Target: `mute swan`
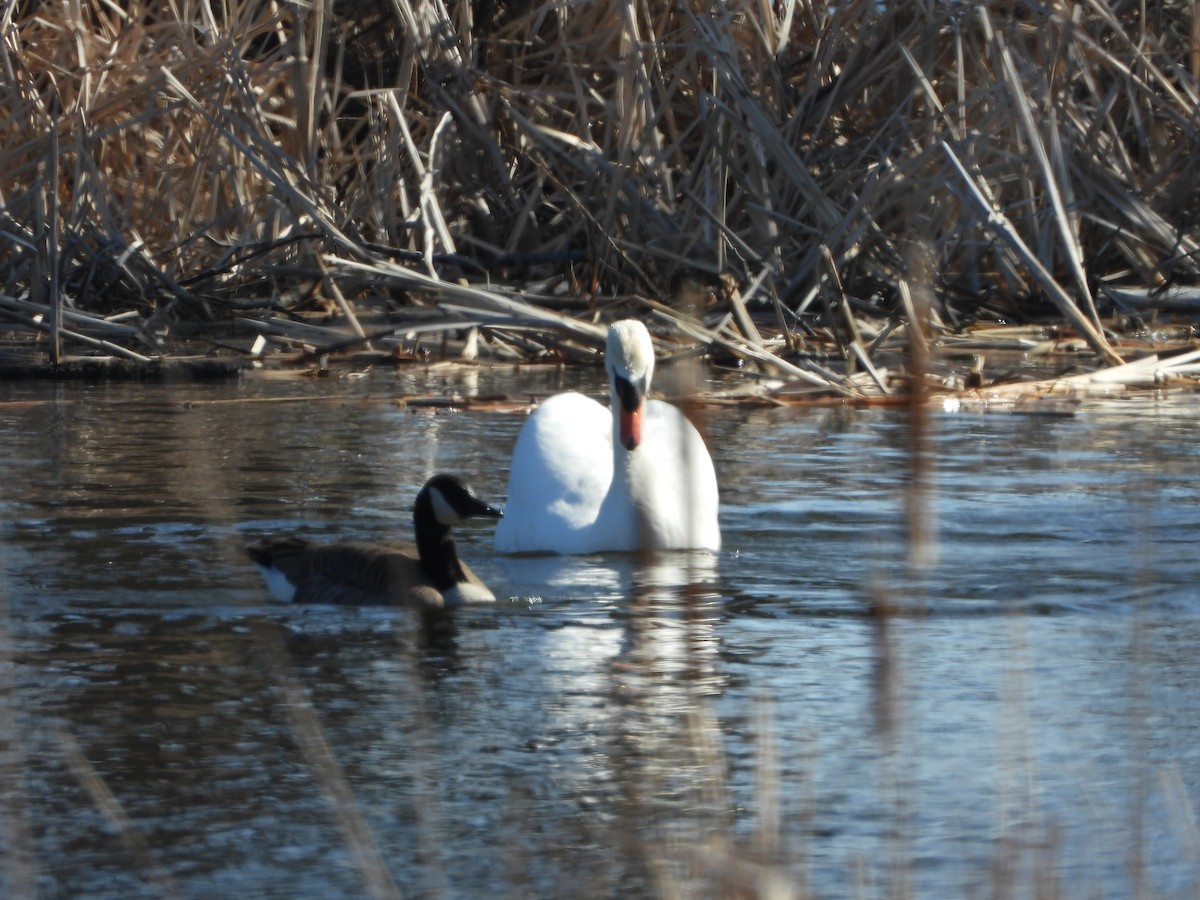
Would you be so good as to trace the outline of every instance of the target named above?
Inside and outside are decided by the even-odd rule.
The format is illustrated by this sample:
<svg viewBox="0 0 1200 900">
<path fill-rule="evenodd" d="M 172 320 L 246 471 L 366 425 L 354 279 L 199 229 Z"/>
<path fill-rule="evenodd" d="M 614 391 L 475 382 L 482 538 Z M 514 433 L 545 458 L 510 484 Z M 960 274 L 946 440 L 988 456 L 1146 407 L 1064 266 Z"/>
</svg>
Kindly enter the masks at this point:
<svg viewBox="0 0 1200 900">
<path fill-rule="evenodd" d="M 606 363 L 611 395 L 611 411 L 593 400 L 573 392 L 554 395 L 541 404 L 521 430 L 512 459 L 505 516 L 495 531 L 495 549 L 502 553 L 547 552 L 568 554 L 649 549 L 720 549 L 717 484 L 712 461 L 699 433 L 680 411 L 666 402 L 646 399 L 654 366 L 653 346 L 648 331 L 639 320 L 622 320 L 612 325 L 607 336 Z"/>
<path fill-rule="evenodd" d="M 285 602 L 341 604 L 383 603 L 432 608 L 455 606 L 467 602 L 494 602 L 495 596 L 457 555 L 451 526 L 466 517 L 502 517 L 502 513 L 475 497 L 468 487 L 452 475 L 437 475 L 428 481 L 417 496 L 414 506 L 414 527 L 416 542 L 386 545 L 361 542 L 345 542 L 322 545 L 294 536 L 264 541 L 246 548 L 274 596 Z"/>
</svg>

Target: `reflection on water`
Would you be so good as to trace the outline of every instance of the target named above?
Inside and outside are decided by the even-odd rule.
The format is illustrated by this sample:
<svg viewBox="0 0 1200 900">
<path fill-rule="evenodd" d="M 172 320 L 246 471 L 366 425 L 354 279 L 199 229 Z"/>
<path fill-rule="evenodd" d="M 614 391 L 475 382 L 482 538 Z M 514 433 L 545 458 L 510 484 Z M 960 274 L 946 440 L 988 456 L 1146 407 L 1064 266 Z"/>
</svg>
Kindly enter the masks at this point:
<svg viewBox="0 0 1200 900">
<path fill-rule="evenodd" d="M 354 379 L 159 386 L 0 385 L 0 455 L 6 470 L 0 552 L 0 892 L 54 897 L 261 896 L 581 896 L 733 893 L 772 878 L 819 895 L 957 896 L 1056 884 L 1066 896 L 1193 895 L 1200 879 L 1194 812 L 1200 778 L 1200 632 L 1195 399 L 1145 396 L 1085 406 L 1074 416 L 939 416 L 935 423 L 938 564 L 918 579 L 907 574 L 902 513 L 909 441 L 904 415 L 893 411 L 718 410 L 708 415 L 709 437 L 722 486 L 724 549 L 719 555 L 493 558 L 487 525 L 460 528 L 460 552 L 503 599 L 431 627 L 404 609 L 275 606 L 241 551 L 246 540 L 290 529 L 318 538 L 407 538 L 413 495 L 435 470 L 465 474 L 482 498 L 502 503 L 517 415 L 413 411 L 393 401 L 399 394 L 512 391 L 510 373 L 412 370 Z M 538 393 L 560 387 L 561 372 L 519 381 Z M 872 615 L 884 599 L 900 614 Z"/>
</svg>

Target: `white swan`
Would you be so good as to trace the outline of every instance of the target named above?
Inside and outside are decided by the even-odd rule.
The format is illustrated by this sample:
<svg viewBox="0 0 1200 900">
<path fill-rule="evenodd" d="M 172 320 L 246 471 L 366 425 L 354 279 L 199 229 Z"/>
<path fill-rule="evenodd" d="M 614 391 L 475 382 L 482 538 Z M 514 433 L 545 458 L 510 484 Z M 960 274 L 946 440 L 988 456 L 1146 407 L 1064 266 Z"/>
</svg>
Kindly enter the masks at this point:
<svg viewBox="0 0 1200 900">
<path fill-rule="evenodd" d="M 678 409 L 663 401 L 647 400 L 654 364 L 653 346 L 646 326 L 634 319 L 612 324 L 607 337 L 606 364 L 611 389 L 611 411 L 595 401 L 574 392 L 552 396 L 535 411 L 518 436 L 511 465 L 507 504 L 495 534 L 495 549 L 501 553 L 547 552 L 569 554 L 648 549 L 719 549 L 718 490 L 712 460 L 697 430 Z"/>
</svg>

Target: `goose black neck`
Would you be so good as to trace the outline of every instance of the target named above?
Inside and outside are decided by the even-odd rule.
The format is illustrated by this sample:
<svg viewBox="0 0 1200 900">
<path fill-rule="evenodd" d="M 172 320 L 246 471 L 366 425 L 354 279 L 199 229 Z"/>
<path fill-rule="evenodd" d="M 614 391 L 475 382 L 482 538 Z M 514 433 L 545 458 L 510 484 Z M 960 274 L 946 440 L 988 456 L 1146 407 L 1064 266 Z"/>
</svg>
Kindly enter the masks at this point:
<svg viewBox="0 0 1200 900">
<path fill-rule="evenodd" d="M 434 511 L 432 501 L 427 491 L 423 491 L 418 495 L 414 508 L 414 527 L 419 558 L 423 569 L 435 587 L 440 591 L 445 591 L 467 580 L 456 552 L 456 547 L 451 528 L 439 522 Z"/>
</svg>

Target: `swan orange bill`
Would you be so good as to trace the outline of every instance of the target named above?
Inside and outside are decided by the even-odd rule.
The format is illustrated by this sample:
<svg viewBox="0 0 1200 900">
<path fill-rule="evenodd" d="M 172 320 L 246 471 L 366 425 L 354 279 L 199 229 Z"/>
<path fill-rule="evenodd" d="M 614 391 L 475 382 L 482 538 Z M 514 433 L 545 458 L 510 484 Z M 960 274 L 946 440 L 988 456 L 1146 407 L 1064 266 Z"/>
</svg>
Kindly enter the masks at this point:
<svg viewBox="0 0 1200 900">
<path fill-rule="evenodd" d="M 631 410 L 621 409 L 619 417 L 619 433 L 620 441 L 627 451 L 633 451 L 642 440 L 642 413 L 644 407 L 640 404 Z"/>
</svg>

